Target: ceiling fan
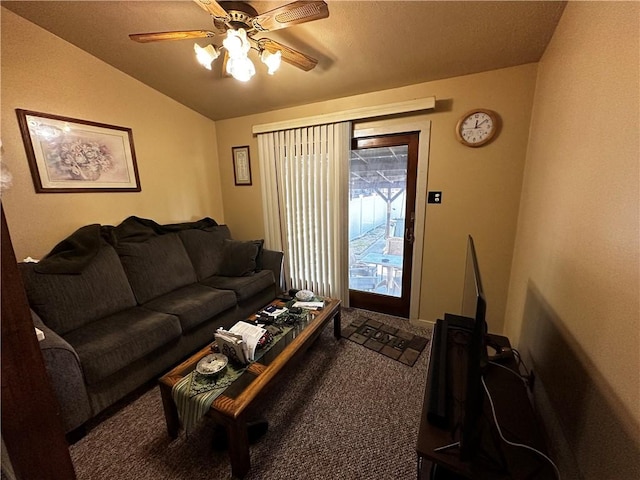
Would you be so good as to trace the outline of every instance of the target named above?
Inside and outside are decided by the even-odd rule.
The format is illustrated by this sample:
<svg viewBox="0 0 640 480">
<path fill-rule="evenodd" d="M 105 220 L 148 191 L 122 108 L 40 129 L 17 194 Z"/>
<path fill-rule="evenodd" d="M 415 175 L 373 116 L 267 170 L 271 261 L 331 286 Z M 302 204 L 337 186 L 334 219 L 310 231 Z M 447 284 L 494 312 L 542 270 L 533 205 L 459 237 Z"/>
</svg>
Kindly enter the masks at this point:
<svg viewBox="0 0 640 480">
<path fill-rule="evenodd" d="M 278 68 L 281 60 L 305 71 L 313 70 L 318 61 L 310 56 L 273 40 L 266 38 L 256 38 L 257 35 L 303 23 L 329 17 L 328 5 L 323 1 L 295 1 L 259 15 L 249 3 L 239 2 L 225 2 L 224 8 L 215 0 L 194 0 L 197 4 L 211 15 L 215 31 L 201 30 L 192 30 L 129 34 L 132 40 L 142 43 L 161 41 L 220 37 L 225 36 L 222 45 L 210 45 L 203 47 L 194 43 L 194 49 L 199 62 L 206 68 L 211 69 L 211 63 L 224 51 L 225 56 L 223 70 L 240 80 L 247 81 L 256 71 L 247 54 L 250 49 L 258 50 L 262 62 L 266 64 L 271 74 Z"/>
</svg>

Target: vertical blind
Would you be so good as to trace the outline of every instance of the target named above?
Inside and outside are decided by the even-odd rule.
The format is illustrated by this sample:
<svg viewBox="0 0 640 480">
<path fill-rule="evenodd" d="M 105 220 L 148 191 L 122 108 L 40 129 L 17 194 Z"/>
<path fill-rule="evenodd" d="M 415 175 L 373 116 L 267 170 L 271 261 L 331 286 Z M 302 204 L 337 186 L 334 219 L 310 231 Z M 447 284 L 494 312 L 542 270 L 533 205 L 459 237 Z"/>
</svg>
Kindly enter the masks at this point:
<svg viewBox="0 0 640 480">
<path fill-rule="evenodd" d="M 330 296 L 348 302 L 348 286 L 347 273 L 348 253 L 347 230 L 348 165 L 351 127 L 350 122 L 330 124 L 259 134 L 258 139 L 265 227 L 265 247 L 280 250 L 285 254 L 285 278 L 289 288 L 308 289 L 319 295 Z"/>
</svg>

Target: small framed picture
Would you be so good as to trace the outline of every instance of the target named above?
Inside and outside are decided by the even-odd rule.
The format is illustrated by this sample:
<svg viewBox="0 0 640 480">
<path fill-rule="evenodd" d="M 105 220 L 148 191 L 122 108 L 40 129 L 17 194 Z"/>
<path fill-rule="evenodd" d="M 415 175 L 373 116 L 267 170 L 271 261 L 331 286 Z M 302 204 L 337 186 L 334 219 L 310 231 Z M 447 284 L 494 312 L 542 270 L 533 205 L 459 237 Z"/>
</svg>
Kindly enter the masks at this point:
<svg viewBox="0 0 640 480">
<path fill-rule="evenodd" d="M 249 146 L 241 146 L 239 147 L 232 147 L 232 151 L 234 170 L 235 185 L 239 186 L 252 185 L 250 159 Z"/>
<path fill-rule="evenodd" d="M 38 112 L 16 109 L 17 116 L 36 193 L 124 192 L 141 192 L 131 128 L 122 127 Z"/>
</svg>

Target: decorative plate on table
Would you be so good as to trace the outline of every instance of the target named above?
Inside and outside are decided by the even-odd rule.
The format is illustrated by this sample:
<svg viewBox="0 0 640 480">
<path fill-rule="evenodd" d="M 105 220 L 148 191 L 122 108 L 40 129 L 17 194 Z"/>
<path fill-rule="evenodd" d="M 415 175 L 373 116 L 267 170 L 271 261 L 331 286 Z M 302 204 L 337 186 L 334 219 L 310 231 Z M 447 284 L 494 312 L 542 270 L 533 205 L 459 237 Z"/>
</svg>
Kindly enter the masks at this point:
<svg viewBox="0 0 640 480">
<path fill-rule="evenodd" d="M 207 376 L 215 375 L 221 372 L 226 368 L 228 363 L 228 359 L 226 355 L 218 353 L 214 353 L 205 356 L 198 362 L 196 366 L 196 370 L 199 374 Z"/>
<path fill-rule="evenodd" d="M 313 292 L 309 290 L 300 290 L 295 295 L 297 300 L 302 301 L 312 301 L 315 297 Z"/>
</svg>

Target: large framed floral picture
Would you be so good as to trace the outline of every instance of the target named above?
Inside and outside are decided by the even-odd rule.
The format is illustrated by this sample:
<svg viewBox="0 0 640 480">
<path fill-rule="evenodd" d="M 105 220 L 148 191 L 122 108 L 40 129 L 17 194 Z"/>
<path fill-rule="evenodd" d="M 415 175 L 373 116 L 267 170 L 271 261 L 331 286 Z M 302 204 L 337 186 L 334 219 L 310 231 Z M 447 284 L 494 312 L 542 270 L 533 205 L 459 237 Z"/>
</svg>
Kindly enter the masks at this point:
<svg viewBox="0 0 640 480">
<path fill-rule="evenodd" d="M 33 180 L 36 193 L 118 192 L 137 192 L 141 191 L 131 128 L 127 128 L 20 109 L 16 109 L 19 124 Z"/>
</svg>

